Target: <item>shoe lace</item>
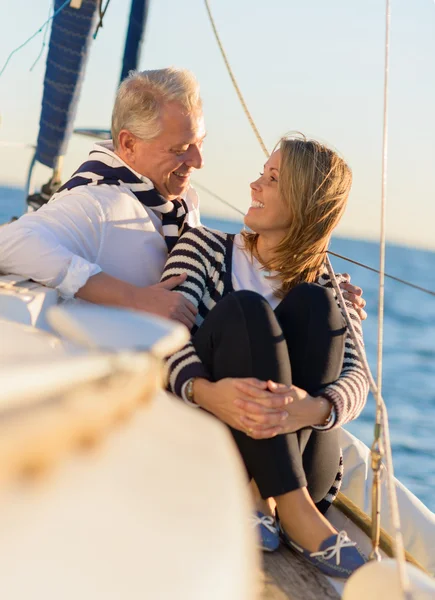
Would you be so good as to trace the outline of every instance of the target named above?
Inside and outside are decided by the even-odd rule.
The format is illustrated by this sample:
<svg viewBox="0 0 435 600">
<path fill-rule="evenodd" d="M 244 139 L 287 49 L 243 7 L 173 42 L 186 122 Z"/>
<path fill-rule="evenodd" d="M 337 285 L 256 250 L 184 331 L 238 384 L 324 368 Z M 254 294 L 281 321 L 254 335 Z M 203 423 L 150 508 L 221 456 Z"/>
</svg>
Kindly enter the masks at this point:
<svg viewBox="0 0 435 600">
<path fill-rule="evenodd" d="M 340 531 L 337 536 L 336 543 L 329 547 L 321 551 L 314 552 L 310 554 L 311 557 L 320 556 L 328 560 L 336 556 L 336 564 L 339 565 L 340 563 L 340 557 L 341 549 L 343 548 L 356 546 L 356 543 L 351 541 L 348 537 L 346 531 Z"/>
<path fill-rule="evenodd" d="M 271 533 L 277 533 L 277 529 L 275 525 L 275 521 L 273 517 L 271 516 L 264 515 L 260 516 L 256 514 L 252 514 L 254 515 L 251 515 L 251 519 L 253 527 L 260 525 L 262 525 L 266 527 Z"/>
</svg>

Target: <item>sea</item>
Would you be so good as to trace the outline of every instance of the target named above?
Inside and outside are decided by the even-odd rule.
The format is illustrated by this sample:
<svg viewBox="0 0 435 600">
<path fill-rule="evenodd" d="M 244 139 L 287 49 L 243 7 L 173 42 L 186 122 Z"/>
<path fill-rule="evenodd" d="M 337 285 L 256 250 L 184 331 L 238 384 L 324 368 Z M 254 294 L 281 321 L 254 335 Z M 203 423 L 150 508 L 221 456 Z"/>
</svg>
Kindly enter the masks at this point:
<svg viewBox="0 0 435 600">
<path fill-rule="evenodd" d="M 383 352 L 383 395 L 388 408 L 395 474 L 411 491 L 433 511 L 435 511 L 435 296 L 387 279 L 385 287 L 385 306 Z M 435 253 L 398 245 L 388 244 L 386 252 L 386 272 L 394 276 L 435 292 Z M 363 326 L 366 349 L 370 366 L 376 379 L 377 348 L 378 275 L 364 268 L 331 256 L 335 272 L 349 272 L 352 282 L 363 288 L 368 317 Z M 334 238 L 331 245 L 332 251 L 375 268 L 379 265 L 379 247 L 377 243 L 361 240 Z M 0 187 L 0 224 L 22 213 L 24 204 L 23 191 L 16 188 Z M 366 406 L 360 418 L 345 427 L 370 446 L 373 440 L 375 407 L 374 398 L 370 395 Z M 203 220 L 204 224 L 228 232 L 240 231 L 240 220 L 226 220 L 205 216 Z"/>
</svg>

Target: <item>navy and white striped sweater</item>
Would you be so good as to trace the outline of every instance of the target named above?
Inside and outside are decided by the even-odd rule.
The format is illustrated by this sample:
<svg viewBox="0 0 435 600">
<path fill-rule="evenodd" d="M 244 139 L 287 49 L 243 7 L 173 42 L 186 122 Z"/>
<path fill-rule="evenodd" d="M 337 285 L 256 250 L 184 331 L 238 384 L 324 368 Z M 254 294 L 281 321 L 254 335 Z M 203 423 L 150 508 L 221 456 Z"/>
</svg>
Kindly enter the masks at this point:
<svg viewBox="0 0 435 600">
<path fill-rule="evenodd" d="M 192 333 L 200 326 L 208 313 L 222 297 L 233 291 L 231 279 L 232 271 L 232 255 L 234 235 L 224 233 L 203 227 L 197 227 L 182 235 L 168 258 L 162 277 L 162 281 L 179 274 L 186 272 L 187 278 L 184 283 L 177 287 L 176 291 L 180 292 L 198 308 L 198 313 Z M 339 379 L 325 388 L 320 394 L 333 404 L 337 417 L 331 427 L 339 427 L 357 417 L 365 405 L 368 392 L 368 382 L 350 334 L 347 333 L 343 366 Z M 182 385 L 191 377 L 202 377 L 209 378 L 206 370 L 196 353 L 193 344 L 190 342 L 168 359 L 169 373 L 169 389 L 181 398 Z M 352 304 L 346 301 L 347 308 L 360 341 L 363 344 L 360 320 Z M 333 287 L 328 275 L 324 274 L 318 279 L 318 283 L 329 288 Z M 336 279 L 340 282 L 343 278 L 338 274 Z"/>
</svg>

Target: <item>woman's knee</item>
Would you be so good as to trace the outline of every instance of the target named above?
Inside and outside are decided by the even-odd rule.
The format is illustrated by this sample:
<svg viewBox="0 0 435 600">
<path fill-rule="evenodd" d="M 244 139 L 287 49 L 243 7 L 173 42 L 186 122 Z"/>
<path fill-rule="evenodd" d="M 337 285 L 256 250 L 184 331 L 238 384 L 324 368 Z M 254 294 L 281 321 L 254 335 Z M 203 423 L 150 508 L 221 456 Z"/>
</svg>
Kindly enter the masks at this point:
<svg viewBox="0 0 435 600">
<path fill-rule="evenodd" d="M 213 375 L 216 380 L 226 377 L 256 377 L 265 381 L 270 379 L 291 385 L 291 375 L 287 346 L 278 321 L 268 302 L 258 293 L 247 291 L 240 291 L 225 296 L 208 314 L 203 323 L 194 336 L 194 344 L 200 356 L 211 356 L 209 362 L 213 362 Z"/>
<path fill-rule="evenodd" d="M 240 291 L 235 291 L 228 295 L 224 298 L 230 298 L 234 299 L 239 302 L 257 303 L 262 304 L 267 302 L 263 296 L 257 292 L 249 290 L 238 290 Z"/>
<path fill-rule="evenodd" d="M 212 310 L 221 314 L 225 313 L 225 315 L 234 314 L 238 316 L 242 313 L 246 317 L 254 313 L 258 319 L 263 315 L 268 317 L 273 312 L 269 304 L 265 298 L 256 292 L 248 290 L 240 290 L 226 295 L 217 305 L 217 306 Z"/>
<path fill-rule="evenodd" d="M 332 289 L 327 288 L 316 283 L 309 283 L 305 282 L 298 285 L 293 288 L 286 297 L 292 296 L 294 300 L 297 300 L 305 305 L 308 303 L 321 306 L 332 306 L 336 304 Z"/>
<path fill-rule="evenodd" d="M 337 303 L 332 289 L 320 285 L 316 283 L 303 283 L 292 288 L 282 302 L 279 308 L 279 313 L 284 314 L 289 311 L 300 316 L 305 315 L 310 318 L 314 318 L 316 322 L 324 323 L 328 322 L 332 323 L 334 328 L 342 327 L 344 323 L 342 315 Z"/>
<path fill-rule="evenodd" d="M 242 290 L 225 295 L 208 314 L 200 330 L 211 329 L 215 335 L 221 336 L 225 334 L 240 335 L 244 335 L 256 325 L 261 327 L 261 323 L 270 322 L 270 320 L 275 318 L 272 309 L 265 299 L 259 294 L 255 292 L 247 290 Z"/>
</svg>

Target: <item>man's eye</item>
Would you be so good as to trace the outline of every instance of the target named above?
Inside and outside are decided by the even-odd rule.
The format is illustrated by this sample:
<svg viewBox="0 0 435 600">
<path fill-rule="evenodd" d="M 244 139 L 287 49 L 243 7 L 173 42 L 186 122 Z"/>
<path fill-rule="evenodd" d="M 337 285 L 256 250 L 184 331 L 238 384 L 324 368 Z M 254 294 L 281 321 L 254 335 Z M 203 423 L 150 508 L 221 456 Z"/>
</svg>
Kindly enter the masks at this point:
<svg viewBox="0 0 435 600">
<path fill-rule="evenodd" d="M 181 155 L 185 153 L 188 149 L 189 148 L 183 148 L 185 149 L 181 148 L 183 149 L 174 149 L 173 152 L 177 155 Z"/>
</svg>

